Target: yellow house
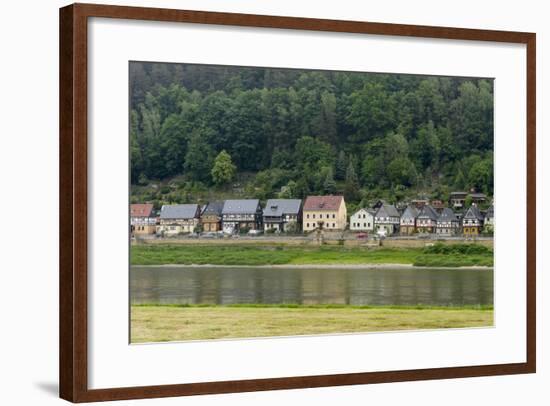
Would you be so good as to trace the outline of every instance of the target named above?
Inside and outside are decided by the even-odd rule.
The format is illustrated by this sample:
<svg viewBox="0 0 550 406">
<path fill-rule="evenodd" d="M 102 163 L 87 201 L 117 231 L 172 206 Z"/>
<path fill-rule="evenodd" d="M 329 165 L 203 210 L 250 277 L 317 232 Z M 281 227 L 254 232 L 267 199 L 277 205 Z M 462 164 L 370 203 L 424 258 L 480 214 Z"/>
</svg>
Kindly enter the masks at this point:
<svg viewBox="0 0 550 406">
<path fill-rule="evenodd" d="M 328 231 L 333 230 L 345 230 L 347 223 L 347 210 L 343 196 L 308 196 L 304 204 L 302 221 L 303 223 L 303 231 L 306 232 L 315 230 L 321 228 Z"/>
<path fill-rule="evenodd" d="M 477 206 L 472 205 L 466 212 L 462 219 L 462 223 L 463 235 L 476 237 L 475 236 L 479 235 L 483 227 L 483 222 L 484 218 Z"/>
</svg>

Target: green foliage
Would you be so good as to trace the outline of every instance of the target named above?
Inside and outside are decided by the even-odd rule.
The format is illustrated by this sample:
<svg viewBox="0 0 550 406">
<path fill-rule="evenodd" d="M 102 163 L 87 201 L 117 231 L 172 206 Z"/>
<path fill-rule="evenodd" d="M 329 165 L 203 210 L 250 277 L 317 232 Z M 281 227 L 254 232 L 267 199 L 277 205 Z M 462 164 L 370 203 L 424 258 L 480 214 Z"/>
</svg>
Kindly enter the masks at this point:
<svg viewBox="0 0 550 406">
<path fill-rule="evenodd" d="M 331 168 L 329 167 L 327 171 L 327 172 L 323 186 L 324 192 L 327 194 L 335 194 L 336 192 L 336 182 L 334 179 L 333 172 Z"/>
<path fill-rule="evenodd" d="M 391 183 L 396 185 L 411 186 L 414 184 L 417 175 L 415 167 L 413 163 L 407 158 L 396 158 L 387 166 L 387 175 Z"/>
<path fill-rule="evenodd" d="M 478 191 L 491 192 L 493 188 L 493 160 L 491 155 L 491 157 L 477 162 L 472 166 L 469 172 L 468 178 L 469 184 Z"/>
<path fill-rule="evenodd" d="M 188 144 L 187 152 L 185 156 L 184 169 L 184 173 L 189 177 L 203 182 L 207 182 L 211 179 L 211 175 L 210 171 L 213 170 L 213 150 L 200 133 L 196 132 L 192 136 Z"/>
<path fill-rule="evenodd" d="M 492 195 L 493 189 L 493 81 L 479 79 L 340 72 L 133 62 L 130 66 L 130 155 L 132 184 L 146 186 L 149 179 L 157 182 L 179 176 L 190 182 L 214 183 L 221 187 L 243 173 L 255 174 L 267 170 L 279 169 L 285 171 L 285 183 L 294 182 L 280 194 L 302 198 L 309 193 L 346 192 L 354 200 L 362 198 L 359 189 L 377 190 L 379 195 L 407 193 L 407 189 L 415 187 L 429 189 L 434 182 L 458 189 L 475 189 Z M 359 158 L 354 163 L 355 179 L 346 179 L 352 154 Z M 215 162 L 222 152 L 230 157 L 229 161 Z M 262 188 L 261 193 L 271 195 L 280 191 Z M 332 169 L 332 179 L 328 176 L 327 167 Z M 151 198 L 158 199 L 152 192 Z"/>
<path fill-rule="evenodd" d="M 360 187 L 358 177 L 355 171 L 354 165 L 352 161 L 350 161 L 348 167 L 346 171 L 346 176 L 344 190 L 344 195 L 346 200 L 350 202 L 357 202 L 360 198 Z"/>
<path fill-rule="evenodd" d="M 235 175 L 236 167 L 233 163 L 229 154 L 224 150 L 222 150 L 215 159 L 211 172 L 212 179 L 214 183 L 218 184 L 224 184 L 229 182 L 233 179 Z"/>
<path fill-rule="evenodd" d="M 426 254 L 440 254 L 449 255 L 453 254 L 474 255 L 482 255 L 487 254 L 492 255 L 493 251 L 489 248 L 483 245 L 477 244 L 449 244 L 437 243 L 432 246 L 425 247 L 422 251 Z"/>
</svg>

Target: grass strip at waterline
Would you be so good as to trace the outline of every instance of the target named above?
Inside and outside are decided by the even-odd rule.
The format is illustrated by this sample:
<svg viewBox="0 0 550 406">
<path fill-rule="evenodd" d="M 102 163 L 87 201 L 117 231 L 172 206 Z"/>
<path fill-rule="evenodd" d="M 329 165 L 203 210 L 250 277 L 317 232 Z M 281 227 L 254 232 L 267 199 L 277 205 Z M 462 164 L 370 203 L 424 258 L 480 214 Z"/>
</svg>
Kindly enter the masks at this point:
<svg viewBox="0 0 550 406">
<path fill-rule="evenodd" d="M 423 306 L 386 306 L 312 305 L 269 305 L 241 304 L 239 305 L 132 305 L 131 310 L 131 342 L 136 343 L 236 338 L 351 333 L 386 331 L 478 327 L 493 326 L 493 308 L 489 306 L 439 307 Z"/>
<path fill-rule="evenodd" d="M 419 248 L 395 248 L 337 247 L 331 246 L 301 247 L 278 245 L 254 246 L 213 244 L 195 245 L 143 245 L 131 246 L 131 265 L 245 265 L 249 266 L 272 265 L 341 265 L 364 264 L 406 264 L 418 266 L 441 267 L 482 266 L 493 267 L 493 250 L 482 245 L 464 244 L 451 245 L 437 244 L 431 247 Z"/>
</svg>

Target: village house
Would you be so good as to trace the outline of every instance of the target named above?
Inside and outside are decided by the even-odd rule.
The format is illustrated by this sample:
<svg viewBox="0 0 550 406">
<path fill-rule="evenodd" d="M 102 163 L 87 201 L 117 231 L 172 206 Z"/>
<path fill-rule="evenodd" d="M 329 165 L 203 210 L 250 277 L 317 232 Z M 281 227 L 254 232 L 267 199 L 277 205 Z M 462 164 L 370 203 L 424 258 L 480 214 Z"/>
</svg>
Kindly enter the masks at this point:
<svg viewBox="0 0 550 406">
<path fill-rule="evenodd" d="M 412 205 L 418 210 L 422 209 L 423 206 L 430 204 L 429 199 L 421 198 L 417 198 L 419 199 L 413 199 L 411 202 Z"/>
<path fill-rule="evenodd" d="M 262 210 L 258 199 L 243 199 L 241 200 L 226 200 L 222 210 L 222 225 L 224 233 L 233 234 L 231 233 L 240 232 L 244 230 L 261 230 L 262 226 Z"/>
<path fill-rule="evenodd" d="M 222 212 L 224 204 L 224 201 L 214 201 L 208 203 L 202 212 L 200 221 L 202 225 L 203 231 L 208 232 L 216 232 L 221 231 Z"/>
<path fill-rule="evenodd" d="M 308 196 L 304 204 L 303 211 L 303 228 L 304 232 L 312 231 L 318 228 L 322 228 L 328 230 L 345 230 L 347 223 L 347 210 L 343 196 L 336 196 L 330 195 L 328 196 Z"/>
<path fill-rule="evenodd" d="M 365 208 L 361 208 L 350 217 L 350 230 L 355 231 L 372 231 L 374 228 L 374 216 L 373 212 L 366 209 Z"/>
<path fill-rule="evenodd" d="M 442 213 L 443 209 L 446 207 L 443 201 L 441 200 L 432 200 L 431 203 L 431 207 L 435 210 L 438 215 Z"/>
<path fill-rule="evenodd" d="M 400 223 L 400 215 L 394 205 L 384 204 L 377 209 L 375 216 L 375 230 L 378 232 L 388 236 L 393 234 L 398 231 Z"/>
<path fill-rule="evenodd" d="M 425 205 L 422 209 L 417 218 L 416 226 L 419 233 L 435 233 L 438 216 L 437 212 L 429 205 Z"/>
<path fill-rule="evenodd" d="M 153 234 L 156 232 L 156 225 L 157 219 L 153 212 L 153 204 L 130 204 L 130 221 L 131 231 L 134 235 Z"/>
<path fill-rule="evenodd" d="M 482 204 L 486 201 L 487 197 L 484 193 L 470 193 L 470 196 L 472 200 L 472 203 L 477 204 L 477 205 Z"/>
<path fill-rule="evenodd" d="M 200 207 L 196 204 L 180 204 L 178 205 L 166 205 L 162 206 L 160 214 L 160 223 L 157 227 L 157 233 L 168 235 L 176 235 L 182 233 L 190 233 L 195 231 L 195 227 L 199 225 L 200 213 Z"/>
<path fill-rule="evenodd" d="M 440 215 L 437 220 L 436 225 L 436 233 L 444 235 L 454 235 L 458 234 L 460 227 L 460 222 L 451 208 L 445 208 Z"/>
<path fill-rule="evenodd" d="M 263 211 L 263 222 L 265 231 L 273 230 L 286 232 L 291 231 L 296 232 L 300 229 L 302 221 L 302 203 L 300 199 L 269 199 Z"/>
<path fill-rule="evenodd" d="M 413 234 L 416 230 L 416 219 L 418 215 L 418 211 L 414 205 L 409 205 L 405 210 L 401 216 L 400 221 L 400 235 L 409 235 Z"/>
<path fill-rule="evenodd" d="M 457 191 L 450 193 L 450 197 L 449 202 L 452 208 L 456 209 L 460 209 L 464 206 L 466 198 L 468 194 L 467 192 Z"/>
<path fill-rule="evenodd" d="M 474 236 L 479 235 L 483 226 L 484 219 L 482 214 L 477 206 L 472 205 L 465 213 L 462 219 L 462 228 L 464 236 Z"/>
</svg>

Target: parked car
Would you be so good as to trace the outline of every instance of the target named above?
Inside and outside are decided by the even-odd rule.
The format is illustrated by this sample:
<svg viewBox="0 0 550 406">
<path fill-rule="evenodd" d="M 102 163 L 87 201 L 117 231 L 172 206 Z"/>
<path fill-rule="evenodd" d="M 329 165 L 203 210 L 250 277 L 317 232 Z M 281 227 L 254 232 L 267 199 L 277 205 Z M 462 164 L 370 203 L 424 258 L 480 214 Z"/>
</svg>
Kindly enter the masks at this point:
<svg viewBox="0 0 550 406">
<path fill-rule="evenodd" d="M 366 233 L 360 232 L 362 233 L 358 233 L 357 236 L 358 239 L 364 239 L 368 238 L 368 234 Z"/>
<path fill-rule="evenodd" d="M 261 230 L 249 230 L 248 233 L 249 235 L 254 236 L 260 235 L 264 232 Z"/>
</svg>

